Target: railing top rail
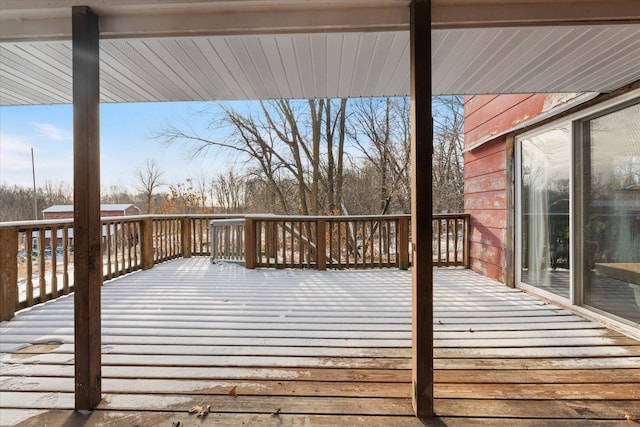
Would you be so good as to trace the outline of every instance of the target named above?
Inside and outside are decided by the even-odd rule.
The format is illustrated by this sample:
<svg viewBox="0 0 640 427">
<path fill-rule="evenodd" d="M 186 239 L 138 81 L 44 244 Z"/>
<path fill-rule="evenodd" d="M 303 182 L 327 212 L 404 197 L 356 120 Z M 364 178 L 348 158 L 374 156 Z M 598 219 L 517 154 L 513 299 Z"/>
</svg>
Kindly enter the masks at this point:
<svg viewBox="0 0 640 427">
<path fill-rule="evenodd" d="M 21 230 L 28 228 L 36 228 L 44 226 L 58 226 L 62 225 L 73 224 L 73 219 L 56 219 L 54 220 L 48 220 L 26 221 L 0 222 L 0 229 L 6 229 L 17 228 Z"/>
<path fill-rule="evenodd" d="M 146 219 L 180 219 L 185 218 L 208 219 L 214 220 L 217 219 L 242 219 L 246 216 L 243 214 L 164 214 L 160 215 L 154 214 L 149 215 L 108 216 L 101 217 L 101 222 L 118 221 L 138 221 Z M 66 219 L 36 220 L 18 221 L 0 222 L 0 229 L 18 228 L 20 229 L 33 228 L 45 226 L 56 226 L 73 224 L 74 220 L 71 218 Z"/>
<path fill-rule="evenodd" d="M 274 221 L 282 221 L 286 220 L 295 221 L 316 221 L 320 220 L 331 221 L 378 220 L 384 219 L 405 218 L 410 218 L 411 214 L 377 215 L 353 215 L 329 216 L 331 215 L 323 216 L 308 216 L 300 215 L 296 216 L 292 215 L 275 215 L 253 214 L 248 214 L 244 217 L 251 219 Z"/>
<path fill-rule="evenodd" d="M 220 226 L 229 225 L 239 225 L 244 224 L 245 219 L 243 218 L 235 218 L 233 219 L 215 219 L 210 221 L 211 226 L 212 225 Z"/>
<path fill-rule="evenodd" d="M 151 215 L 140 215 L 139 217 L 154 219 L 172 219 L 176 218 L 183 219 L 208 219 L 212 220 L 219 219 L 241 219 L 245 217 L 245 214 L 153 214 Z"/>
<path fill-rule="evenodd" d="M 467 213 L 446 213 L 442 214 L 433 214 L 433 218 L 435 219 L 442 218 L 469 218 L 471 214 Z"/>
<path fill-rule="evenodd" d="M 410 214 L 365 215 L 321 216 L 285 215 L 261 214 L 160 214 L 162 215 L 155 214 L 151 215 L 113 216 L 102 217 L 100 222 L 125 221 L 139 221 L 147 219 L 179 219 L 188 218 L 203 219 L 213 221 L 243 221 L 245 218 L 258 220 L 277 221 L 301 221 L 299 222 L 324 220 L 325 221 L 354 221 L 411 218 Z M 0 222 L 0 229 L 8 229 L 15 228 L 22 229 L 42 227 L 43 226 L 48 227 L 69 225 L 73 225 L 73 219 L 56 219 L 52 220 L 22 221 Z M 448 213 L 446 214 L 433 214 L 433 219 L 454 218 L 469 218 L 470 214 L 466 213 Z"/>
</svg>

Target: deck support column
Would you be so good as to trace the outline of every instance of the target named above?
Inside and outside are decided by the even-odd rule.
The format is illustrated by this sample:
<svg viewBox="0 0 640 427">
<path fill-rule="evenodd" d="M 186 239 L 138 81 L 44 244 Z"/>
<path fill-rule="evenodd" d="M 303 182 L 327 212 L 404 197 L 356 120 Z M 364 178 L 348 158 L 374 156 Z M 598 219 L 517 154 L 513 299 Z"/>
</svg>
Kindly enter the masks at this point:
<svg viewBox="0 0 640 427">
<path fill-rule="evenodd" d="M 327 224 L 325 220 L 318 219 L 316 223 L 316 269 L 321 271 L 326 270 L 326 228 Z"/>
<path fill-rule="evenodd" d="M 192 258 L 192 238 L 191 219 L 187 217 L 181 219 L 181 253 L 183 258 Z"/>
<path fill-rule="evenodd" d="M 14 317 L 18 298 L 18 290 L 17 286 L 18 276 L 18 265 L 17 261 L 18 253 L 18 228 L 7 228 L 0 230 L 0 247 L 3 249 L 0 252 L 0 321 L 10 320 Z"/>
<path fill-rule="evenodd" d="M 75 410 L 89 410 L 95 408 L 101 400 L 101 307 L 100 294 L 103 277 L 102 265 L 100 207 L 99 83 L 99 38 L 98 17 L 87 6 L 73 6 L 72 11 L 73 110 L 74 132 L 73 154 L 74 158 L 74 267 L 75 283 L 74 306 L 75 338 Z"/>
<path fill-rule="evenodd" d="M 244 239 L 245 265 L 246 269 L 255 269 L 257 255 L 256 252 L 256 227 L 257 225 L 255 220 L 250 218 L 245 217 L 244 232 Z"/>
<path fill-rule="evenodd" d="M 413 350 L 412 359 L 413 405 L 416 416 L 426 418 L 434 416 L 433 399 L 433 274 L 432 243 L 432 157 L 433 147 L 431 85 L 431 0 L 412 0 L 411 5 L 410 39 L 411 75 L 411 154 L 412 186 L 412 216 L 411 220 L 413 245 L 412 288 L 413 320 L 412 330 Z"/>
</svg>

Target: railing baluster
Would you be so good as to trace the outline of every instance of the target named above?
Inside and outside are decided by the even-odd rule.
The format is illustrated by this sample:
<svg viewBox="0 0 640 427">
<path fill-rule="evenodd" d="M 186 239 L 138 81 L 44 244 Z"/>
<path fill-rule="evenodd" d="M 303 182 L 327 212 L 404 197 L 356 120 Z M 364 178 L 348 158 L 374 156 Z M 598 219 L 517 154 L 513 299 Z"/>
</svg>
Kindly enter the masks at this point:
<svg viewBox="0 0 640 427">
<path fill-rule="evenodd" d="M 140 265 L 138 260 L 139 240 L 140 230 L 139 226 L 140 222 L 136 221 L 132 223 L 133 227 L 133 254 L 134 270 L 140 269 Z"/>
<path fill-rule="evenodd" d="M 375 222 L 373 221 L 369 221 L 370 229 L 369 233 L 370 233 L 369 241 L 370 243 L 370 264 L 371 268 L 374 268 L 375 264 Z"/>
<path fill-rule="evenodd" d="M 45 272 L 45 227 L 43 226 L 38 228 L 38 258 L 39 288 L 39 292 L 40 302 L 48 301 L 47 300 Z"/>
<path fill-rule="evenodd" d="M 160 234 L 162 249 L 162 256 L 161 261 L 163 262 L 167 261 L 169 256 L 168 225 L 168 221 L 165 217 L 161 222 L 161 234 Z"/>
<path fill-rule="evenodd" d="M 126 233 L 125 235 L 126 231 L 125 224 L 126 226 L 126 221 L 120 221 L 120 234 L 121 256 L 121 267 L 120 271 L 121 275 L 126 273 L 126 243 L 125 245 L 126 237 L 125 239 Z"/>
<path fill-rule="evenodd" d="M 69 229 L 68 225 L 64 225 L 62 231 L 62 235 L 63 243 L 62 241 L 63 255 L 63 294 L 68 294 L 70 290 L 69 287 L 69 271 L 68 267 L 69 263 Z"/>
<path fill-rule="evenodd" d="M 299 220 L 295 222 L 297 225 L 297 231 L 294 237 L 294 247 L 297 248 L 297 264 L 298 268 L 306 268 L 307 256 L 307 248 L 305 240 L 307 231 L 307 223 Z"/>
<path fill-rule="evenodd" d="M 378 254 L 377 260 L 377 264 L 380 268 L 383 264 L 383 250 L 382 235 L 383 237 L 382 230 L 382 221 L 380 220 L 376 220 L 375 225 L 376 223 L 376 228 L 378 240 L 377 248 Z"/>
<path fill-rule="evenodd" d="M 176 219 L 172 222 L 174 222 L 174 249 L 173 258 L 179 257 L 182 251 L 182 224 L 180 220 Z"/>
<path fill-rule="evenodd" d="M 348 263 L 348 252 L 347 235 L 347 231 L 345 227 L 344 234 L 342 230 L 344 227 L 342 226 L 345 221 L 337 221 L 338 231 L 338 242 L 337 240 L 338 248 L 338 260 L 340 269 L 344 269 Z"/>
<path fill-rule="evenodd" d="M 114 227 L 113 232 L 113 236 L 114 240 L 113 244 L 114 250 L 114 276 L 119 278 L 120 274 L 120 267 L 119 263 L 120 255 L 119 235 L 120 225 L 118 221 L 114 221 L 113 224 Z"/>
<path fill-rule="evenodd" d="M 386 253 L 387 267 L 390 268 L 392 264 L 391 261 L 391 253 L 392 253 L 390 245 L 391 241 L 391 233 L 392 221 L 391 223 L 388 219 L 386 220 L 385 221 L 385 237 L 386 241 L 385 246 Z"/>
<path fill-rule="evenodd" d="M 134 229 L 135 224 L 127 220 L 127 233 L 128 261 L 127 272 L 131 272 L 134 271 L 133 263 L 134 251 L 135 253 L 133 227 Z"/>
<path fill-rule="evenodd" d="M 456 218 L 454 219 L 453 238 L 454 262 L 455 266 L 460 265 L 458 254 L 458 234 L 459 220 L 460 219 Z"/>
<path fill-rule="evenodd" d="M 445 231 L 446 235 L 446 246 L 445 244 L 446 250 L 446 266 L 449 267 L 450 265 L 450 221 L 449 219 L 445 219 L 446 229 Z"/>
<path fill-rule="evenodd" d="M 29 307 L 34 305 L 33 284 L 33 236 L 32 229 L 28 228 L 25 232 L 25 243 L 26 247 L 25 251 L 27 280 L 26 285 L 26 293 L 27 306 Z"/>
<path fill-rule="evenodd" d="M 51 251 L 51 295 L 52 299 L 56 299 L 58 296 L 57 271 L 57 226 L 52 226 L 51 231 L 50 243 Z"/>
<path fill-rule="evenodd" d="M 291 265 L 288 257 L 287 244 L 288 240 L 289 240 L 287 236 L 288 234 L 290 223 L 286 220 L 282 222 L 282 226 L 281 235 L 278 240 L 278 245 L 280 249 L 281 246 L 282 252 L 282 263 L 283 267 L 288 267 Z M 280 237 L 282 240 L 282 244 L 280 244 Z"/>
</svg>

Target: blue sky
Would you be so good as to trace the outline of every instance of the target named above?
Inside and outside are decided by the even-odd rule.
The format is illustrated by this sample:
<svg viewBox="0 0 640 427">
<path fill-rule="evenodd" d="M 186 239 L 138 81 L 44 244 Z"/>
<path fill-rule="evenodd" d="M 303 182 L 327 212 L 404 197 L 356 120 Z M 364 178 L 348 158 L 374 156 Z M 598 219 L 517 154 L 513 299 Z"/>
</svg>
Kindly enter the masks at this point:
<svg viewBox="0 0 640 427">
<path fill-rule="evenodd" d="M 144 166 L 146 159 L 154 159 L 164 173 L 166 183 L 177 183 L 204 173 L 212 177 L 232 166 L 231 159 L 215 155 L 211 152 L 195 160 L 190 160 L 187 147 L 179 145 L 168 146 L 152 136 L 170 124 L 179 125 L 189 118 L 195 127 L 203 126 L 202 119 L 193 118 L 195 112 L 213 103 L 148 103 L 144 104 L 102 104 L 100 112 L 101 128 L 101 183 L 103 189 L 116 185 L 133 190 L 136 182 L 135 169 Z M 71 185 L 73 181 L 72 106 L 68 105 L 0 107 L 0 183 L 32 187 L 31 150 L 33 146 L 35 157 L 36 183 L 39 187 L 48 181 L 55 183 L 63 181 Z"/>
</svg>

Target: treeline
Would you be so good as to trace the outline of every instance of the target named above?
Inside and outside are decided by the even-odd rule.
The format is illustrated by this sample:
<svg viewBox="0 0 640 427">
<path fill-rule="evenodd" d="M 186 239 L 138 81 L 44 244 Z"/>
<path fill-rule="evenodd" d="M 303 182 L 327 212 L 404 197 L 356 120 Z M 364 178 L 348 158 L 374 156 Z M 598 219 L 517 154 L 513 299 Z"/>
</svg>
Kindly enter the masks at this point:
<svg viewBox="0 0 640 427">
<path fill-rule="evenodd" d="M 378 98 L 374 99 L 328 99 L 260 101 L 239 109 L 226 104 L 217 104 L 217 109 L 201 112 L 208 122 L 207 128 L 200 132 L 189 126 L 169 127 L 159 132 L 157 137 L 169 143 L 181 143 L 190 149 L 192 156 L 197 157 L 210 150 L 215 154 L 235 156 L 242 172 L 229 172 L 217 176 L 211 184 L 211 200 L 225 211 L 253 211 L 300 215 L 409 213 L 410 209 L 411 182 L 410 141 L 410 100 L 406 98 Z M 464 187 L 463 170 L 463 97 L 435 97 L 433 110 L 434 126 L 433 186 L 434 212 L 460 212 L 463 208 Z M 203 187 L 204 181 L 198 180 L 197 187 L 202 200 L 207 193 Z"/>
<path fill-rule="evenodd" d="M 49 206 L 59 204 L 71 204 L 73 199 L 73 194 L 72 187 L 62 182 L 58 183 L 46 182 L 45 184 L 37 188 L 34 196 L 34 192 L 33 188 L 23 187 L 5 184 L 0 185 L 0 222 L 24 220 L 32 220 L 36 218 L 36 213 L 38 219 L 42 219 L 41 211 Z"/>
<path fill-rule="evenodd" d="M 226 171 L 204 172 L 178 183 L 165 183 L 163 170 L 152 158 L 135 170 L 132 185 L 136 192 L 117 187 L 108 188 L 101 193 L 101 203 L 134 203 L 145 213 L 269 213 L 299 215 L 319 215 L 409 213 L 411 204 L 410 123 L 410 103 L 408 98 L 381 98 L 377 99 L 343 99 L 283 100 L 256 102 L 241 110 L 220 103 L 210 112 L 205 112 L 209 127 L 200 133 L 191 128 L 169 127 L 158 132 L 157 137 L 170 143 L 184 143 L 192 156 L 213 155 L 235 156 L 236 166 Z M 464 185 L 463 176 L 463 99 L 459 97 L 436 97 L 434 101 L 434 132 L 433 187 L 434 212 L 461 212 L 463 208 Z M 0 189 L 0 221 L 33 219 L 33 189 L 2 185 Z M 53 185 L 48 183 L 37 191 L 39 210 L 54 204 L 72 204 L 72 189 L 65 184 Z"/>
</svg>

